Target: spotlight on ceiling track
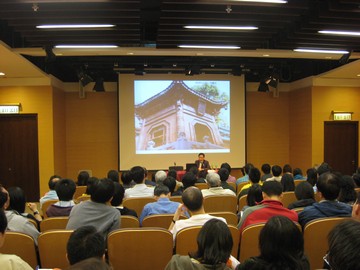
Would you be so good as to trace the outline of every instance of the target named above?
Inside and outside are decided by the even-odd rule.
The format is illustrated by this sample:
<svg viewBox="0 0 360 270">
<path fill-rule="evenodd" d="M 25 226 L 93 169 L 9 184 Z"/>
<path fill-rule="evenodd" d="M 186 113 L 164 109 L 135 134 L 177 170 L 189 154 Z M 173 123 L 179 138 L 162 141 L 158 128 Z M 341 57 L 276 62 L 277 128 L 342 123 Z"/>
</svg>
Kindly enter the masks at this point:
<svg viewBox="0 0 360 270">
<path fill-rule="evenodd" d="M 349 53 L 341 55 L 343 56 L 339 59 L 339 64 L 342 65 L 346 64 L 347 63 L 348 63 L 350 57 L 352 52 Z"/>
<path fill-rule="evenodd" d="M 93 89 L 93 91 L 98 92 L 105 92 L 104 83 L 104 79 L 102 77 L 98 77 L 95 82 Z"/>
<path fill-rule="evenodd" d="M 200 73 L 200 67 L 198 66 L 192 66 L 188 68 L 185 71 L 185 75 L 188 76 L 199 75 Z"/>
<path fill-rule="evenodd" d="M 46 63 L 50 63 L 55 62 L 56 58 L 56 56 L 53 51 L 53 46 L 49 45 L 46 45 L 45 47 L 44 45 L 44 49 L 46 54 L 45 61 Z"/>
<path fill-rule="evenodd" d="M 264 82 L 260 82 L 258 89 L 258 92 L 269 92 L 269 86 Z"/>
<path fill-rule="evenodd" d="M 258 91 L 261 92 L 268 92 L 269 90 L 269 86 L 274 87 L 272 88 L 277 88 L 279 81 L 279 76 L 273 72 L 269 75 L 264 76 L 260 83 L 259 88 L 258 86 Z"/>
<path fill-rule="evenodd" d="M 89 84 L 89 83 L 93 81 L 93 80 L 83 69 L 79 69 L 77 74 L 79 81 L 83 87 L 84 87 Z"/>
</svg>

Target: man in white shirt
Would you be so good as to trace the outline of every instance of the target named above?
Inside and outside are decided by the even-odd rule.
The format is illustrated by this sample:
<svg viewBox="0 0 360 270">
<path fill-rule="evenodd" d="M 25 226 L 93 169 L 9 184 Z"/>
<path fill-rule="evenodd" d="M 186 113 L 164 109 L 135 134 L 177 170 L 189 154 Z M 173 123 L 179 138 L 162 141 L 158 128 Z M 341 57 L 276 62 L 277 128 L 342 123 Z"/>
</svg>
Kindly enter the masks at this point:
<svg viewBox="0 0 360 270">
<path fill-rule="evenodd" d="M 204 225 L 207 221 L 214 218 L 222 220 L 225 223 L 227 223 L 224 218 L 212 216 L 208 214 L 206 214 L 203 205 L 203 196 L 201 191 L 196 187 L 189 187 L 182 193 L 182 198 L 183 204 L 179 205 L 177 211 L 175 212 L 173 220 L 168 230 L 173 234 L 173 239 L 175 240 L 176 235 L 178 231 L 187 227 Z M 191 216 L 190 218 L 186 219 L 179 220 L 180 216 L 184 216 L 187 211 Z"/>
<path fill-rule="evenodd" d="M 143 167 L 139 166 L 136 166 L 130 169 L 130 176 L 132 179 L 136 184 L 131 188 L 125 190 L 125 198 L 138 197 L 153 197 L 154 195 L 154 187 L 149 187 L 144 183 L 145 181 L 145 171 Z"/>
<path fill-rule="evenodd" d="M 232 190 L 228 189 L 224 189 L 221 185 L 221 180 L 219 174 L 212 172 L 213 173 L 208 173 L 206 177 L 206 180 L 209 187 L 210 188 L 201 190 L 203 197 L 214 195 L 225 195 L 236 196 L 236 195 Z"/>
</svg>

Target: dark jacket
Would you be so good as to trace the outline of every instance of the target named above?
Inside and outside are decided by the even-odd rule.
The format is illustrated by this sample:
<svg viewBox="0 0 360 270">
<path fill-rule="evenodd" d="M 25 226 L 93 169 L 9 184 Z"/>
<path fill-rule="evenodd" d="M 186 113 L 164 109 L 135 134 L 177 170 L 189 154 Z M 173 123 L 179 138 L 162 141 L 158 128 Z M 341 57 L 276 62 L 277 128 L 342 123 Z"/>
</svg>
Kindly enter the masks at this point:
<svg viewBox="0 0 360 270">
<path fill-rule="evenodd" d="M 237 266 L 236 270 L 279 270 L 293 270 L 298 269 L 305 270 L 309 270 L 310 268 L 309 262 L 305 256 L 302 256 L 304 257 L 300 260 L 298 262 L 297 268 L 291 267 L 293 266 L 286 265 L 286 261 L 285 264 L 281 264 L 278 262 L 271 262 L 271 263 L 264 260 L 259 257 L 252 257 L 248 259 L 244 262 Z"/>
<path fill-rule="evenodd" d="M 313 205 L 316 201 L 313 199 L 302 199 L 304 200 L 299 200 L 288 205 L 288 209 L 300 208 L 309 206 Z"/>
</svg>

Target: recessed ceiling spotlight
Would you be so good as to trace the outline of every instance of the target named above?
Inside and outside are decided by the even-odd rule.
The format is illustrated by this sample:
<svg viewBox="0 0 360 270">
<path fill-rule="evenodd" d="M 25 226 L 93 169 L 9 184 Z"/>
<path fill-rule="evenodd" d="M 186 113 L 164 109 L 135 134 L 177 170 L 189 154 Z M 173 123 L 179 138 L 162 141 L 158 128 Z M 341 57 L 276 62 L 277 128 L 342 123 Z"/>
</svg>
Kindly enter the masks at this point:
<svg viewBox="0 0 360 270">
<path fill-rule="evenodd" d="M 115 27 L 115 25 L 111 24 L 73 24 L 61 24 L 57 25 L 40 25 L 36 26 L 36 28 L 41 29 L 73 29 L 82 28 L 80 29 L 87 28 L 108 28 Z"/>
<path fill-rule="evenodd" d="M 238 46 L 225 46 L 217 45 L 219 46 L 203 45 L 178 45 L 179 48 L 185 48 L 202 49 L 239 49 L 242 47 Z"/>
<path fill-rule="evenodd" d="M 251 26 L 204 26 L 198 25 L 200 26 L 190 25 L 188 25 L 186 26 L 183 27 L 187 29 L 192 29 L 209 30 L 257 30 L 258 28 L 259 27 Z"/>
<path fill-rule="evenodd" d="M 264 57 L 269 57 L 271 55 L 267 54 L 263 54 Z"/>
<path fill-rule="evenodd" d="M 355 75 L 358 77 L 360 77 L 360 74 Z"/>
<path fill-rule="evenodd" d="M 116 48 L 119 46 L 113 45 L 56 45 L 55 48 L 69 48 L 82 49 L 86 49 L 103 48 Z"/>
<path fill-rule="evenodd" d="M 177 64 L 175 63 L 171 66 L 176 67 L 177 67 Z"/>
<path fill-rule="evenodd" d="M 299 49 L 294 49 L 295 52 L 302 52 L 317 53 L 321 53 L 338 54 L 346 54 L 350 53 L 348 51 L 340 50 L 331 50 L 315 49 L 305 49 L 297 48 Z"/>
<path fill-rule="evenodd" d="M 352 36 L 360 36 L 360 32 L 352 31 L 345 31 L 329 30 L 322 30 L 317 32 L 323 34 L 335 35 Z"/>
</svg>

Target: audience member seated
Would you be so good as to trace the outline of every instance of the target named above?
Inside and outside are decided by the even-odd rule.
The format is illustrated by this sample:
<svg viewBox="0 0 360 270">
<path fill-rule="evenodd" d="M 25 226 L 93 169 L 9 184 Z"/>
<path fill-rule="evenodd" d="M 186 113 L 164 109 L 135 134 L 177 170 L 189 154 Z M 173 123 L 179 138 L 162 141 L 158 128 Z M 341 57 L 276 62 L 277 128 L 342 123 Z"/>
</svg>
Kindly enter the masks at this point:
<svg viewBox="0 0 360 270">
<path fill-rule="evenodd" d="M 260 233 L 259 242 L 260 255 L 256 257 L 252 257 L 241 263 L 235 270 L 266 270 L 270 269 L 295 270 L 310 270 L 310 265 L 304 253 L 304 240 L 302 234 L 293 221 L 286 217 L 282 216 L 275 216 L 270 218 Z"/>
<path fill-rule="evenodd" d="M 117 170 L 109 170 L 107 174 L 107 178 L 111 179 L 113 181 L 119 183 L 119 174 Z"/>
<path fill-rule="evenodd" d="M 318 175 L 317 174 L 317 170 L 314 168 L 309 168 L 307 171 L 307 182 L 309 182 L 312 186 L 314 190 L 314 193 L 318 192 L 317 191 L 317 187 L 316 187 Z"/>
<path fill-rule="evenodd" d="M 194 173 L 188 172 L 183 175 L 182 180 L 183 188 L 182 186 L 180 190 L 182 191 L 182 192 L 188 188 L 188 187 L 195 186 L 196 181 L 197 179 L 196 180 L 196 175 L 192 174 Z"/>
<path fill-rule="evenodd" d="M 353 205 L 352 210 L 352 217 L 355 221 L 356 220 L 360 222 L 360 192 L 358 193 L 357 194 L 357 199 Z"/>
<path fill-rule="evenodd" d="M 360 186 L 360 174 L 358 173 L 354 173 L 352 177 L 356 185 L 356 188 L 359 188 Z"/>
<path fill-rule="evenodd" d="M 70 236 L 67 245 L 67 258 L 71 266 L 79 262 L 89 258 L 96 258 L 105 261 L 105 248 L 106 250 L 105 240 L 102 235 L 98 232 L 96 228 L 92 226 L 82 226 L 74 231 Z"/>
<path fill-rule="evenodd" d="M 10 204 L 10 198 L 8 193 L 6 189 L 0 185 L 0 209 L 5 210 L 5 214 L 7 219 L 7 229 L 10 231 L 15 231 L 27 234 L 31 236 L 34 240 L 36 245 L 37 245 L 37 239 L 39 235 L 38 231 L 32 223 L 26 218 L 22 216 L 15 211 L 7 210 Z"/>
<path fill-rule="evenodd" d="M 244 206 L 241 210 L 238 215 L 241 217 L 242 213 L 249 207 L 254 206 L 261 202 L 263 199 L 261 184 L 255 183 L 248 189 L 248 191 L 246 199 L 247 205 Z"/>
<path fill-rule="evenodd" d="M 1 269 L 4 270 L 32 270 L 34 269 L 19 257 L 15 255 L 8 254 L 4 254 L 0 253 L 0 261 Z M 7 219 L 3 210 L 4 209 L 0 209 L 0 249 L 3 245 L 5 240 L 5 236 L 7 227 Z M 21 247 L 21 243 L 19 243 L 19 248 Z M 2 199 L 2 197 L 0 194 L 0 198 Z"/>
<path fill-rule="evenodd" d="M 324 162 L 317 168 L 318 177 L 319 176 L 320 176 L 325 173 L 332 172 L 332 169 L 328 163 Z"/>
<path fill-rule="evenodd" d="M 87 186 L 87 182 L 90 177 L 89 173 L 86 171 L 80 171 L 77 178 L 77 185 L 80 186 Z"/>
<path fill-rule="evenodd" d="M 295 188 L 295 195 L 297 199 L 297 201 L 289 204 L 288 209 L 300 208 L 304 207 L 309 206 L 316 202 L 315 200 L 313 187 L 306 181 L 299 183 Z"/>
<path fill-rule="evenodd" d="M 73 197 L 76 190 L 76 185 L 74 181 L 70 179 L 60 179 L 62 180 L 58 181 L 55 187 L 56 192 L 59 198 L 59 201 L 54 204 L 50 205 L 46 211 L 46 213 L 48 217 L 64 216 L 69 216 L 72 208 L 75 204 L 73 200 Z"/>
<path fill-rule="evenodd" d="M 235 177 L 231 175 L 231 166 L 227 163 L 222 163 L 220 167 L 220 169 L 223 168 L 227 169 L 229 173 L 229 176 L 227 180 L 228 183 L 236 183 L 236 179 Z"/>
<path fill-rule="evenodd" d="M 244 212 L 242 216 L 238 225 L 241 233 L 244 228 L 249 225 L 261 222 L 265 222 L 273 216 L 279 215 L 288 217 L 293 221 L 298 221 L 298 217 L 297 213 L 284 207 L 281 201 L 282 187 L 280 183 L 276 181 L 265 181 L 262 187 L 263 195 L 264 200 L 259 203 L 258 205 L 247 208 Z"/>
<path fill-rule="evenodd" d="M 170 192 L 168 187 L 160 184 L 155 187 L 154 192 L 154 196 L 157 201 L 152 203 L 149 203 L 145 205 L 139 219 L 141 225 L 143 220 L 146 216 L 148 216 L 158 214 L 174 214 L 181 203 L 170 201 L 169 196 L 170 198 Z"/>
<path fill-rule="evenodd" d="M 114 193 L 113 197 L 111 201 L 111 205 L 116 209 L 120 211 L 121 215 L 122 216 L 126 215 L 130 215 L 135 217 L 137 218 L 138 217 L 136 211 L 123 206 L 122 205 L 123 200 L 125 192 L 125 190 L 122 185 L 116 182 L 114 182 Z"/>
<path fill-rule="evenodd" d="M 177 210 L 174 215 L 173 221 L 169 227 L 169 231 L 173 234 L 174 240 L 178 231 L 185 228 L 193 226 L 200 226 L 205 224 L 209 220 L 214 218 L 222 221 L 226 223 L 225 219 L 221 217 L 216 217 L 205 213 L 203 205 L 203 196 L 201 191 L 196 187 L 189 187 L 182 193 L 182 198 L 183 204 L 180 204 Z M 179 220 L 181 216 L 186 216 L 188 212 L 191 217 L 187 219 Z"/>
<path fill-rule="evenodd" d="M 338 196 L 340 191 L 340 181 L 338 177 L 334 174 L 330 173 L 324 173 L 320 175 L 317 184 L 318 194 L 321 200 L 319 203 L 315 203 L 311 206 L 305 207 L 303 211 L 299 213 L 299 223 L 304 227 L 306 223 L 310 221 L 318 218 L 331 217 L 347 217 L 351 215 L 352 209 L 350 205 L 337 201 Z"/>
<path fill-rule="evenodd" d="M 260 171 L 256 168 L 255 167 L 251 169 L 249 173 L 249 183 L 245 185 L 242 187 L 238 196 L 238 198 L 239 198 L 244 195 L 248 194 L 248 191 L 250 187 L 254 184 L 258 184 L 260 180 Z"/>
<path fill-rule="evenodd" d="M 302 170 L 300 168 L 296 168 L 293 170 L 294 180 L 306 180 L 302 174 Z"/>
<path fill-rule="evenodd" d="M 234 192 L 235 194 L 236 192 L 236 190 L 232 186 L 228 184 L 227 180 L 229 176 L 229 173 L 227 169 L 225 168 L 220 168 L 218 172 L 218 173 L 220 177 L 221 182 L 221 186 L 225 189 L 228 189 Z"/>
<path fill-rule="evenodd" d="M 93 186 L 100 180 L 96 177 L 89 177 L 89 179 L 87 181 L 86 189 L 85 194 L 84 194 L 81 196 L 91 195 L 91 193 Z"/>
<path fill-rule="evenodd" d="M 123 171 L 121 175 L 121 181 L 123 186 L 125 190 L 129 188 L 131 188 L 136 184 L 132 179 L 130 173 L 130 171 Z"/>
<path fill-rule="evenodd" d="M 206 177 L 206 180 L 209 188 L 207 189 L 202 189 L 201 191 L 204 197 L 214 195 L 227 195 L 236 196 L 235 192 L 229 189 L 225 189 L 221 186 L 221 182 L 219 174 L 212 172 L 213 173 L 208 173 Z"/>
<path fill-rule="evenodd" d="M 359 251 L 360 249 L 360 222 L 352 220 L 348 220 L 341 223 L 334 227 L 328 236 L 328 240 L 329 250 L 324 259 L 332 270 L 349 270 L 360 269 Z"/>
<path fill-rule="evenodd" d="M 206 183 L 206 177 L 208 173 L 208 171 L 206 170 L 200 170 L 199 172 L 198 170 L 197 176 L 196 183 Z M 195 167 L 194 168 L 197 170 Z"/>
<path fill-rule="evenodd" d="M 9 195 L 10 199 L 10 204 L 7 210 L 10 210 L 15 211 L 19 214 L 26 218 L 32 219 L 38 223 L 42 220 L 42 218 L 38 211 L 37 206 L 35 203 L 25 203 L 27 202 L 26 198 L 25 193 L 20 187 L 10 187 L 8 190 Z M 26 204 L 33 213 L 33 215 L 25 212 Z"/>
<path fill-rule="evenodd" d="M 284 174 L 291 174 L 292 176 L 293 171 L 291 165 L 289 164 L 285 164 L 283 167 L 282 171 L 284 176 Z"/>
<path fill-rule="evenodd" d="M 255 167 L 252 165 L 254 164 L 248 163 L 244 166 L 244 171 L 245 175 L 244 176 L 237 179 L 236 184 L 236 185 L 240 185 L 239 184 L 244 182 L 248 182 L 249 178 L 248 175 L 251 169 L 251 168 Z"/>
<path fill-rule="evenodd" d="M 190 252 L 189 256 L 174 255 L 165 268 L 165 270 L 173 270 L 204 269 L 212 269 L 217 270 L 230 269 L 234 269 L 239 263 L 236 259 L 231 256 L 233 241 L 231 233 L 227 225 L 221 221 L 216 219 L 211 219 L 204 224 L 197 237 L 198 250 L 194 252 Z"/>
<path fill-rule="evenodd" d="M 103 260 L 95 258 L 90 258 L 79 262 L 65 269 L 66 270 L 112 270 L 114 269 L 110 266 Z"/>
<path fill-rule="evenodd" d="M 61 177 L 57 175 L 54 175 L 50 177 L 48 184 L 49 190 L 44 196 L 40 198 L 40 209 L 45 201 L 52 200 L 58 200 L 58 197 L 56 193 L 55 188 L 56 182 L 60 180 L 61 178 Z"/>
<path fill-rule="evenodd" d="M 280 182 L 281 182 L 282 167 L 281 169 L 281 167 L 277 165 L 273 165 L 271 169 L 272 173 L 273 176 L 269 178 L 268 177 L 266 181 L 275 181 L 273 180 Z"/>
<path fill-rule="evenodd" d="M 295 185 L 294 180 L 292 174 L 288 173 L 285 173 L 281 178 L 281 183 L 283 188 L 283 192 L 295 191 Z"/>
<path fill-rule="evenodd" d="M 116 229 L 120 229 L 120 212 L 109 205 L 111 199 L 114 193 L 114 182 L 109 179 L 105 178 L 97 181 L 92 188 L 91 193 L 91 200 L 81 202 L 81 203 L 74 206 L 71 211 L 66 229 L 74 230 L 83 226 L 88 225 L 94 226 L 105 238 L 108 233 Z"/>
<path fill-rule="evenodd" d="M 261 169 L 263 173 L 263 175 L 261 177 L 261 181 L 264 182 L 269 178 L 273 177 L 273 175 L 271 173 L 271 168 L 270 164 L 266 163 L 262 165 Z"/>
<path fill-rule="evenodd" d="M 176 179 L 173 177 L 168 175 L 165 179 L 164 178 L 163 184 L 168 187 L 171 194 L 171 196 L 181 196 L 182 194 L 181 188 L 175 191 L 176 185 Z"/>
<path fill-rule="evenodd" d="M 181 187 L 183 186 L 182 182 L 178 181 L 177 178 L 178 180 L 177 175 L 177 171 L 173 170 L 169 170 L 167 176 L 169 176 L 173 177 L 176 181 L 176 187 L 178 187 L 174 189 L 176 190 Z"/>
<path fill-rule="evenodd" d="M 338 197 L 338 201 L 349 204 L 349 205 L 353 205 L 356 200 L 357 196 L 357 194 L 355 190 L 355 183 L 352 177 L 348 175 L 343 175 L 345 176 L 340 177 L 340 192 Z"/>
<path fill-rule="evenodd" d="M 155 181 L 157 185 L 159 184 L 163 184 L 164 179 L 168 176 L 167 175 L 165 171 L 161 170 L 160 170 L 156 172 L 155 175 Z"/>
<path fill-rule="evenodd" d="M 148 187 L 145 183 L 145 181 L 147 173 L 145 169 L 140 166 L 136 166 L 130 169 L 130 178 L 134 180 L 136 184 L 131 188 L 126 189 L 125 192 L 125 198 L 136 197 L 152 197 L 154 194 L 154 187 Z"/>
<path fill-rule="evenodd" d="M 152 176 L 151 180 L 148 179 L 148 172 L 146 168 L 144 167 L 143 166 L 145 177 L 145 179 L 144 184 L 151 187 L 155 187 L 156 185 L 155 179 L 155 175 L 153 173 Z"/>
</svg>

